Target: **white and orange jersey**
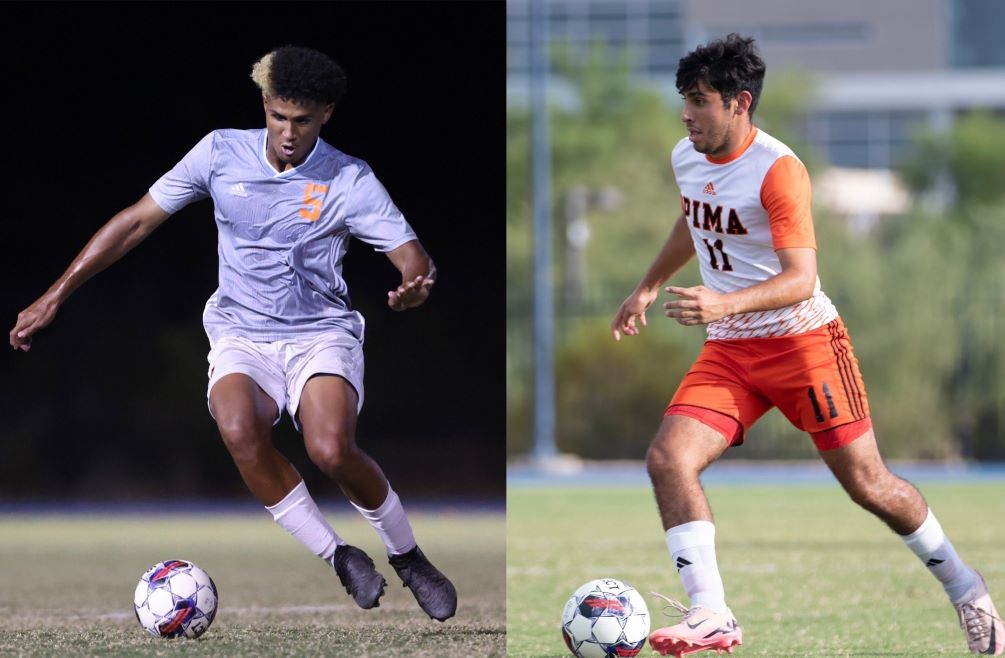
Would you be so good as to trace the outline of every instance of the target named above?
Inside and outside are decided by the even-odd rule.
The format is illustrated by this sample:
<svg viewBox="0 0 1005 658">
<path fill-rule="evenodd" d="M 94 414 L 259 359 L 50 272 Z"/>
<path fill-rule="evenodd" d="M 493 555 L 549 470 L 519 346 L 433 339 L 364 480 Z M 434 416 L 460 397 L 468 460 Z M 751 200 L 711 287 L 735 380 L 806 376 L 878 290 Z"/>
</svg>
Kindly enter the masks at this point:
<svg viewBox="0 0 1005 658">
<path fill-rule="evenodd" d="M 672 165 L 681 196 L 682 210 L 692 234 L 704 285 L 718 292 L 727 293 L 750 287 L 781 272 L 781 266 L 775 250 L 799 247 L 816 248 L 812 219 L 810 182 L 805 167 L 786 145 L 755 127 L 739 150 L 725 158 L 716 159 L 697 152 L 687 138 L 678 143 L 672 154 Z M 818 277 L 812 297 L 802 302 L 775 310 L 744 313 L 728 316 L 708 325 L 708 338 L 714 340 L 795 335 L 826 325 L 837 316 L 836 309 L 821 289 Z"/>
</svg>

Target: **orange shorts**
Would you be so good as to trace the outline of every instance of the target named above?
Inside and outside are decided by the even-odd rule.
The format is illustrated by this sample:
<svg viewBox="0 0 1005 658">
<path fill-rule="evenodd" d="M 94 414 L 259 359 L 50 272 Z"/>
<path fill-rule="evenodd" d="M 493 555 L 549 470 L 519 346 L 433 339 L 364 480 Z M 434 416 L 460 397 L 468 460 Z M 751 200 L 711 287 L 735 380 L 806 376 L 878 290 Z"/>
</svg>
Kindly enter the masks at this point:
<svg viewBox="0 0 1005 658">
<path fill-rule="evenodd" d="M 731 438 L 729 431 L 720 431 L 733 446 L 742 443 L 744 434 L 771 407 L 776 406 L 796 428 L 811 433 L 818 449 L 830 449 L 851 442 L 871 427 L 865 387 L 843 322 L 838 318 L 823 327 L 798 335 L 764 338 L 707 341 L 696 361 L 685 376 L 666 411 L 667 415 L 673 414 L 674 405 L 685 405 L 714 411 L 734 419 L 742 426 Z M 835 429 L 847 425 L 852 434 Z M 696 416 L 682 409 L 683 415 Z"/>
</svg>

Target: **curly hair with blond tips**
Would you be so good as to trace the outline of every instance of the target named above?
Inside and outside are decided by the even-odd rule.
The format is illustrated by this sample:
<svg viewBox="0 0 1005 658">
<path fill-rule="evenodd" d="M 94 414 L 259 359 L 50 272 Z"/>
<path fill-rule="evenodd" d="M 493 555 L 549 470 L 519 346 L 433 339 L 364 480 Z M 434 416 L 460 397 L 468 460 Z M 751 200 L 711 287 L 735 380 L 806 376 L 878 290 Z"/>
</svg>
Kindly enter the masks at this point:
<svg viewBox="0 0 1005 658">
<path fill-rule="evenodd" d="M 313 49 L 288 45 L 269 52 L 252 66 L 251 77 L 264 95 L 294 101 L 313 101 L 326 105 L 338 103 L 346 92 L 346 76 L 341 67 L 326 54 Z"/>
</svg>

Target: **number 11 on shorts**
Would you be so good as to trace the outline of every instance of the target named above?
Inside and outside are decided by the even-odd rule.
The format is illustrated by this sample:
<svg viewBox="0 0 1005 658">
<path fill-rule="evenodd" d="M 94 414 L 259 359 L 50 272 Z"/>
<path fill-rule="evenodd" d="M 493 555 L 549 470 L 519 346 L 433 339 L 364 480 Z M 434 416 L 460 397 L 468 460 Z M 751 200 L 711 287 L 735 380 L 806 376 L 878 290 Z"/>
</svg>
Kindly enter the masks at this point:
<svg viewBox="0 0 1005 658">
<path fill-rule="evenodd" d="M 829 416 L 831 419 L 835 418 L 839 415 L 833 400 L 828 384 L 824 381 L 822 388 L 828 411 Z M 815 387 L 808 387 L 808 395 L 814 411 L 817 422 L 824 422 L 824 417 L 816 394 Z"/>
</svg>

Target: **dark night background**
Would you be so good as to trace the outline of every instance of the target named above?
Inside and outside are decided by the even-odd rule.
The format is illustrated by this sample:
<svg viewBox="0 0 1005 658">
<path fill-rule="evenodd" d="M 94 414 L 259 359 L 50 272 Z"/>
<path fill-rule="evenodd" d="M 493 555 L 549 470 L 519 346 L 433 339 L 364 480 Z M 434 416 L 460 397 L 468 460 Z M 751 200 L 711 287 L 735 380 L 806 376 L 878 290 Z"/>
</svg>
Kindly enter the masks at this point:
<svg viewBox="0 0 1005 658">
<path fill-rule="evenodd" d="M 366 404 L 359 421 L 358 442 L 381 464 L 403 499 L 501 500 L 504 492 L 504 172 L 504 3 L 233 3 L 2 4 L 0 69 L 4 86 L 2 109 L 4 259 L 0 278 L 3 330 L 60 275 L 93 233 L 116 212 L 137 200 L 205 134 L 216 128 L 259 128 L 265 123 L 259 94 L 247 73 L 260 55 L 287 43 L 318 48 L 333 56 L 348 73 L 348 94 L 321 135 L 337 148 L 368 161 L 437 263 L 440 278 L 427 305 L 398 315 L 386 308 L 386 294 L 401 278 L 385 256 L 354 239 L 344 266 L 353 304 L 366 318 Z M 55 500 L 191 499 L 206 496 L 251 500 L 207 413 L 205 396 L 208 344 L 200 322 L 203 305 L 216 286 L 216 232 L 211 201 L 206 199 L 174 215 L 131 254 L 77 290 L 27 354 L 8 349 L 0 361 L 0 501 Z M 277 446 L 296 464 L 318 496 L 339 493 L 307 460 L 301 439 L 285 415 L 275 434 Z"/>
</svg>

